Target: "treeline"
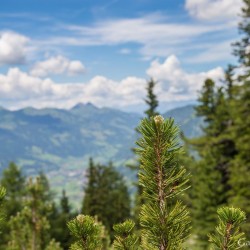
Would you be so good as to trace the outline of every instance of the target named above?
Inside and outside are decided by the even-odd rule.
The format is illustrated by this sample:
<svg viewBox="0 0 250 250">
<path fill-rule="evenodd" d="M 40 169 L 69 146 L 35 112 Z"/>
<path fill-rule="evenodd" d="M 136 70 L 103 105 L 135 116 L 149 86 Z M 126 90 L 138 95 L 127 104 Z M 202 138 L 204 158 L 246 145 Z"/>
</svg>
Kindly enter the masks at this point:
<svg viewBox="0 0 250 250">
<path fill-rule="evenodd" d="M 126 250 L 153 249 L 168 250 L 183 250 L 190 233 L 190 214 L 187 207 L 181 200 L 181 194 L 188 188 L 189 176 L 181 163 L 181 149 L 178 136 L 178 128 L 172 119 L 165 119 L 158 115 L 151 119 L 143 119 L 137 131 L 142 135 L 137 142 L 138 147 L 136 151 L 140 160 L 139 183 L 142 188 L 142 199 L 143 203 L 140 208 L 139 219 L 139 231 L 132 219 L 127 219 L 123 223 L 113 224 L 111 228 L 107 225 L 124 220 L 130 213 L 126 210 L 125 198 L 128 198 L 126 187 L 118 173 L 114 172 L 112 165 L 106 166 L 94 165 L 93 161 L 90 161 L 88 186 L 83 203 L 83 213 L 70 220 L 70 209 L 64 192 L 61 201 L 61 209 L 58 211 L 51 200 L 51 195 L 46 177 L 42 173 L 35 179 L 30 178 L 24 183 L 21 173 L 15 165 L 11 164 L 4 174 L 3 183 L 11 176 L 12 184 L 17 185 L 10 191 L 6 198 L 5 205 L 11 207 L 15 203 L 20 206 L 20 210 L 7 221 L 0 214 L 0 221 L 6 221 L 2 228 L 5 230 L 6 242 L 2 249 L 13 250 L 25 249 L 30 250 L 58 250 L 62 249 L 60 242 L 66 249 L 77 250 L 102 250 L 115 249 Z M 237 208 L 223 207 L 218 210 L 219 224 L 214 233 L 209 235 L 209 240 L 216 249 L 231 250 L 238 248 L 239 240 L 243 240 L 244 233 L 240 232 L 240 226 L 245 220 L 245 213 Z M 3 198 L 6 194 L 5 189 L 0 188 L 0 211 L 2 211 Z M 95 195 L 100 191 L 106 191 L 107 195 L 101 195 L 106 202 L 102 203 L 101 197 Z M 108 180 L 109 189 L 102 185 L 110 176 L 116 177 L 112 180 Z M 106 201 L 111 198 L 117 199 L 112 204 Z M 100 204 L 105 204 L 104 210 L 100 210 Z M 72 242 L 68 232 L 74 237 Z M 67 223 L 69 231 L 66 230 L 65 223 Z M 109 209 L 113 209 L 110 215 Z M 10 211 L 6 210 L 7 216 Z M 93 210 L 96 205 L 97 210 Z M 90 215 L 93 211 L 94 215 Z M 59 234 L 58 230 L 62 230 Z"/>
<path fill-rule="evenodd" d="M 96 164 L 90 158 L 89 167 L 87 171 L 88 182 L 85 188 L 81 211 L 74 211 L 70 205 L 66 192 L 63 189 L 59 203 L 54 200 L 54 195 L 50 188 L 48 180 L 45 174 L 41 173 L 36 177 L 30 178 L 26 178 L 18 167 L 13 162 L 4 170 L 0 183 L 7 190 L 3 204 L 5 209 L 0 211 L 5 214 L 5 220 L 2 221 L 0 239 L 0 249 L 4 250 L 25 249 L 44 249 L 48 250 L 69 249 L 72 239 L 70 232 L 67 228 L 67 223 L 80 212 L 97 217 L 103 224 L 105 228 L 107 244 L 113 239 L 113 225 L 123 221 L 130 217 L 130 199 L 127 187 L 121 175 L 115 169 L 111 163 L 107 166 Z"/>
<path fill-rule="evenodd" d="M 242 21 L 239 26 L 242 37 L 240 41 L 233 44 L 233 54 L 238 57 L 239 65 L 229 65 L 225 71 L 225 76 L 219 86 L 211 79 L 207 79 L 199 93 L 198 104 L 196 108 L 196 115 L 202 117 L 204 122 L 202 137 L 191 139 L 184 139 L 189 152 L 194 155 L 194 151 L 197 157 L 192 157 L 188 156 L 183 160 L 192 176 L 191 183 L 191 188 L 188 193 L 189 195 L 189 203 L 193 220 L 193 231 L 197 238 L 196 245 L 200 249 L 208 249 L 207 239 L 207 235 L 212 232 L 216 222 L 216 211 L 218 207 L 227 206 L 235 206 L 244 210 L 247 214 L 247 223 L 242 227 L 246 234 L 250 236 L 250 52 L 249 48 L 250 44 L 250 0 L 244 0 L 244 7 L 242 10 Z"/>
</svg>

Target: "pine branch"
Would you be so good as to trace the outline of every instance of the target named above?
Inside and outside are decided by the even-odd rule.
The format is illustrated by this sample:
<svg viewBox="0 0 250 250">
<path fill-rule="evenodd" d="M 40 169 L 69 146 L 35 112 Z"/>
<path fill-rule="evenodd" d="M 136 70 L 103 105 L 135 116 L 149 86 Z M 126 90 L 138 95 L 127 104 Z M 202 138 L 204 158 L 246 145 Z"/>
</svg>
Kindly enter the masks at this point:
<svg viewBox="0 0 250 250">
<path fill-rule="evenodd" d="M 49 243 L 45 249 L 46 250 L 62 250 L 62 249 L 60 245 L 60 243 L 56 242 L 53 238 Z"/>
<path fill-rule="evenodd" d="M 76 242 L 75 243 L 71 245 L 70 249 L 73 250 L 95 250 L 102 249 L 101 238 L 101 229 L 100 227 L 93 217 L 86 215 L 79 215 L 74 219 L 72 220 L 67 224 L 70 231 L 72 235 L 76 238 Z"/>
<path fill-rule="evenodd" d="M 174 121 L 171 119 L 164 120 L 162 116 L 155 116 L 154 118 L 142 120 L 138 130 L 142 134 L 142 138 L 137 141 L 138 149 L 136 150 L 140 157 L 141 167 L 140 165 L 139 183 L 143 188 L 143 196 L 145 199 L 145 203 L 142 207 L 140 218 L 140 223 L 142 227 L 142 242 L 150 242 L 150 246 L 144 246 L 145 249 L 155 248 L 160 250 L 175 249 L 180 249 L 188 234 L 189 228 L 189 216 L 186 207 L 181 202 L 176 201 L 177 195 L 181 193 L 187 188 L 186 185 L 188 181 L 186 171 L 183 167 L 179 165 L 178 156 L 181 150 L 178 141 L 178 128 L 174 125 Z"/>
<path fill-rule="evenodd" d="M 139 242 L 139 237 L 136 236 L 133 232 L 133 231 L 135 227 L 135 223 L 131 220 L 126 220 L 125 222 L 118 224 L 114 225 L 114 227 L 113 227 L 116 234 L 115 235 L 115 239 L 113 245 L 114 249 L 121 250 L 138 250 L 139 248 L 138 244 Z"/>
<path fill-rule="evenodd" d="M 245 233 L 240 232 L 240 226 L 246 219 L 245 213 L 238 208 L 228 207 L 224 207 L 219 209 L 218 210 L 219 225 L 216 228 L 216 233 L 211 235 L 209 235 L 209 241 L 212 242 L 214 250 L 231 250 L 240 249 L 241 247 L 239 244 L 239 240 L 243 240 L 244 234 Z"/>
</svg>

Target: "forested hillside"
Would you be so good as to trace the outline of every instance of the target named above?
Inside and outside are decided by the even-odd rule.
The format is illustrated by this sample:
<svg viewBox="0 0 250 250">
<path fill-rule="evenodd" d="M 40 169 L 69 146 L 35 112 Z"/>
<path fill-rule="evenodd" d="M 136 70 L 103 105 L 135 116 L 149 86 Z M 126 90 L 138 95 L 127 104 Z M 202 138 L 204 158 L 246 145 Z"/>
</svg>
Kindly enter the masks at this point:
<svg viewBox="0 0 250 250">
<path fill-rule="evenodd" d="M 105 163 L 113 161 L 115 166 L 119 167 L 119 171 L 129 178 L 131 175 L 125 165 L 133 156 L 131 149 L 134 145 L 136 137 L 135 129 L 139 122 L 141 115 L 137 114 L 123 112 L 115 109 L 105 108 L 98 108 L 90 104 L 80 104 L 69 110 L 55 109 L 40 109 L 28 108 L 15 111 L 9 111 L 5 109 L 0 110 L 1 121 L 0 122 L 0 140 L 6 142 L 0 145 L 1 170 L 7 167 L 10 161 L 14 161 L 17 165 L 22 167 L 23 171 L 28 175 L 33 175 L 43 171 L 53 180 L 52 186 L 59 192 L 65 187 L 73 198 L 81 189 L 86 170 L 88 163 L 89 157 L 94 157 L 95 161 Z M 176 119 L 177 123 L 188 137 L 193 136 L 199 133 L 200 120 L 194 117 L 194 113 L 193 106 L 187 106 L 164 113 L 164 117 L 172 117 Z"/>
</svg>

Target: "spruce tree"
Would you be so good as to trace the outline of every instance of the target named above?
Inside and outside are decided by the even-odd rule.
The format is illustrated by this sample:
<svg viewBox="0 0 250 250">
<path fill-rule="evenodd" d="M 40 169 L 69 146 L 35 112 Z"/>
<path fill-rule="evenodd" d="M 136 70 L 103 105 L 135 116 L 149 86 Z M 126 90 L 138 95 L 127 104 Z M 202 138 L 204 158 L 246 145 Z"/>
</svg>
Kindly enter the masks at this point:
<svg viewBox="0 0 250 250">
<path fill-rule="evenodd" d="M 60 200 L 61 210 L 62 213 L 66 214 L 70 214 L 71 209 L 68 198 L 66 194 L 66 192 L 64 189 L 62 192 L 62 196 Z"/>
<path fill-rule="evenodd" d="M 148 118 L 152 117 L 159 114 L 158 113 L 156 110 L 158 106 L 158 102 L 156 94 L 154 93 L 154 89 L 156 85 L 156 82 L 152 79 L 151 79 L 147 82 L 147 86 L 146 88 L 147 92 L 147 96 L 145 100 L 145 102 L 148 106 L 148 109 L 144 112 Z"/>
<path fill-rule="evenodd" d="M 247 215 L 250 214 L 250 160 L 249 156 L 250 124 L 250 84 L 249 80 L 250 52 L 249 48 L 250 34 L 250 0 L 244 0 L 244 6 L 242 10 L 242 15 L 243 19 L 239 26 L 240 31 L 243 35 L 242 40 L 234 44 L 234 54 L 239 58 L 240 66 L 229 66 L 226 71 L 224 82 L 225 88 L 215 89 L 214 84 L 210 83 L 210 89 L 207 81 L 206 91 L 200 94 L 199 103 L 197 110 L 197 114 L 203 117 L 205 121 L 204 134 L 202 137 L 191 141 L 192 147 L 198 151 L 200 159 L 191 172 L 195 177 L 192 184 L 195 195 L 193 202 L 193 210 L 196 228 L 198 237 L 203 245 L 205 241 L 206 233 L 212 231 L 212 226 L 215 222 L 214 213 L 215 208 L 225 204 L 237 206 L 246 211 Z M 248 235 L 250 232 L 250 221 L 248 218 L 246 223 L 242 226 Z M 242 74 L 237 81 L 235 80 L 234 71 L 241 67 Z"/>
<path fill-rule="evenodd" d="M 60 199 L 60 206 L 61 207 L 51 210 L 55 212 L 49 216 L 49 221 L 51 225 L 51 230 L 50 228 L 51 236 L 51 237 L 55 239 L 56 241 L 60 243 L 63 249 L 68 250 L 72 240 L 72 238 L 69 231 L 64 229 L 66 228 L 65 227 L 69 221 L 73 218 L 73 216 L 71 212 L 71 209 L 67 195 L 65 190 L 62 190 L 62 195 Z"/>
<path fill-rule="evenodd" d="M 217 131 L 213 122 L 214 121 L 216 104 L 215 91 L 215 82 L 208 78 L 204 83 L 202 90 L 200 91 L 198 99 L 199 103 L 196 107 L 196 115 L 204 118 L 203 136 L 191 140 L 187 140 L 192 149 L 198 152 L 199 161 L 193 162 L 189 169 L 192 174 L 193 178 L 191 182 L 192 187 L 190 191 L 192 199 L 192 217 L 194 220 L 193 232 L 197 235 L 200 249 L 204 249 L 208 245 L 207 240 L 207 234 L 213 231 L 216 220 L 216 212 L 218 204 L 221 204 L 221 192 L 220 173 L 215 167 L 216 161 L 211 150 L 210 137 L 214 135 Z"/>
<path fill-rule="evenodd" d="M 245 69 L 248 73 L 249 75 L 250 57 L 250 52 L 249 48 L 250 38 L 250 1 L 248 0 L 242 0 L 244 4 L 241 15 L 242 19 L 242 20 L 239 24 L 239 30 L 242 35 L 243 33 L 243 35 L 242 39 L 234 44 L 234 55 L 237 56 L 241 65 L 244 65 Z"/>
<path fill-rule="evenodd" d="M 249 78 L 250 74 L 250 52 L 249 48 L 250 34 L 250 0 L 244 0 L 244 6 L 242 10 L 242 21 L 239 25 L 239 28 L 243 35 L 242 40 L 235 44 L 235 54 L 238 58 L 240 63 L 240 67 L 243 72 L 239 80 L 241 84 L 235 87 L 236 98 L 233 102 L 232 110 L 232 114 L 234 118 L 231 132 L 234 139 L 237 152 L 236 156 L 232 162 L 230 184 L 232 188 L 230 195 L 230 203 L 246 211 L 247 217 L 247 222 L 243 226 L 243 227 L 248 236 L 250 233 L 250 153 L 250 143 L 249 145 L 250 137 L 250 82 Z"/>
<path fill-rule="evenodd" d="M 143 249 L 157 249 L 161 250 L 174 249 L 181 250 L 188 234 L 189 230 L 189 216 L 186 208 L 178 199 L 178 195 L 182 193 L 187 187 L 186 185 L 188 181 L 186 171 L 179 163 L 178 157 L 181 149 L 178 143 L 178 128 L 174 125 L 174 121 L 171 119 L 164 120 L 162 116 L 155 116 L 154 118 L 142 120 L 138 131 L 143 135 L 137 142 L 139 147 L 137 150 L 141 161 L 139 177 L 139 182 L 143 189 L 143 196 L 146 202 L 142 207 L 140 218 L 140 224 L 142 228 L 142 239 Z"/>
<path fill-rule="evenodd" d="M 197 115 L 204 118 L 203 135 L 197 138 L 187 140 L 189 144 L 198 154 L 197 160 L 191 166 L 191 172 L 193 176 L 191 192 L 192 200 L 192 214 L 194 218 L 194 230 L 197 236 L 201 249 L 205 249 L 209 246 L 206 240 L 207 234 L 212 232 L 216 222 L 216 212 L 217 208 L 223 205 L 229 205 L 229 199 L 230 193 L 233 187 L 230 182 L 231 174 L 230 174 L 232 162 L 237 153 L 235 142 L 231 132 L 234 118 L 231 111 L 233 103 L 235 99 L 235 85 L 232 79 L 233 75 L 232 73 L 233 67 L 229 66 L 225 74 L 224 87 L 217 88 L 212 80 L 208 79 L 205 82 L 198 99 L 199 103 L 196 109 Z"/>
<path fill-rule="evenodd" d="M 231 164 L 230 177 L 230 184 L 232 188 L 230 192 L 230 204 L 241 208 L 246 211 L 247 215 L 247 223 L 244 224 L 244 229 L 248 235 L 250 232 L 250 169 L 250 154 L 249 156 L 250 148 L 249 142 L 250 140 L 250 81 L 246 79 L 244 82 L 244 85 L 240 86 L 241 90 L 240 98 L 235 101 L 235 106 L 233 110 L 235 118 L 234 124 L 232 128 L 232 132 L 235 140 L 235 144 L 237 153 Z"/>
<path fill-rule="evenodd" d="M 88 215 L 97 216 L 98 220 L 102 222 L 107 229 L 110 234 L 111 232 L 111 239 L 113 236 L 113 225 L 121 222 L 130 217 L 130 200 L 128 191 L 127 187 L 123 178 L 115 169 L 111 162 L 108 166 L 97 164 L 96 166 L 91 159 L 87 175 L 88 179 L 87 185 L 85 189 L 83 202 L 82 213 Z"/>
</svg>

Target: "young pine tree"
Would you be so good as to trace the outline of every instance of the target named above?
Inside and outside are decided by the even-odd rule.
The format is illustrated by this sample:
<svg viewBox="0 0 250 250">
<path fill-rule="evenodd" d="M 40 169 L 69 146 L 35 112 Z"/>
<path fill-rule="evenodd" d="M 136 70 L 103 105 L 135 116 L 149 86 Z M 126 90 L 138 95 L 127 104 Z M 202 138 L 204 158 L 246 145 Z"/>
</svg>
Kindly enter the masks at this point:
<svg viewBox="0 0 250 250">
<path fill-rule="evenodd" d="M 113 248 L 119 250 L 138 250 L 139 248 L 139 238 L 134 232 L 135 227 L 135 223 L 131 220 L 126 220 L 125 222 L 118 224 L 114 225 L 115 237 L 115 239 L 113 243 Z"/>
<path fill-rule="evenodd" d="M 136 150 L 140 157 L 141 166 L 140 164 L 139 182 L 143 189 L 143 196 L 146 202 L 142 207 L 140 217 L 140 224 L 142 228 L 142 237 L 143 249 L 175 250 L 182 250 L 182 246 L 188 235 L 190 224 L 188 212 L 186 208 L 178 199 L 178 195 L 186 189 L 186 185 L 188 181 L 186 171 L 179 163 L 178 157 L 181 149 L 178 143 L 178 128 L 174 125 L 174 121 L 170 119 L 166 120 L 160 116 L 155 116 L 154 118 L 142 120 L 139 128 L 142 138 L 137 141 L 139 148 Z"/>
<path fill-rule="evenodd" d="M 44 182 L 39 177 L 34 180 L 30 178 L 27 184 L 26 191 L 25 201 L 25 205 L 23 209 L 10 219 L 10 222 L 9 222 L 11 230 L 10 236 L 10 240 L 6 249 L 11 250 L 27 249 L 30 250 L 41 250 L 46 248 L 50 243 L 51 238 L 49 230 L 50 226 L 49 222 L 46 215 L 50 205 L 47 200 L 43 200 L 46 195 L 46 186 L 43 186 Z"/>
<path fill-rule="evenodd" d="M 218 210 L 219 225 L 216 228 L 216 232 L 213 234 L 209 235 L 209 240 L 212 244 L 213 245 L 212 249 L 215 250 L 233 250 L 242 248 L 241 244 L 240 244 L 244 239 L 244 233 L 240 232 L 240 228 L 241 224 L 245 221 L 246 217 L 245 213 L 239 209 L 238 208 L 228 207 L 223 207 L 219 209 Z"/>
<path fill-rule="evenodd" d="M 157 108 L 159 104 L 155 91 L 156 82 L 152 79 L 150 79 L 147 83 L 146 92 L 147 90 L 147 95 L 145 101 L 145 102 L 147 106 L 147 110 L 143 113 L 145 113 L 147 118 L 149 119 L 159 114 L 157 111 Z M 137 192 L 135 196 L 135 205 L 133 210 L 135 222 L 136 222 L 136 226 L 139 227 L 139 215 L 141 207 L 144 203 L 144 200 L 142 194 L 142 188 L 137 181 L 135 185 L 136 185 L 137 189 Z M 137 171 L 138 174 L 140 162 L 139 164 L 140 159 L 138 159 L 137 165 L 133 165 L 131 168 Z M 139 132 L 137 127 L 135 131 Z M 132 149 L 133 152 L 135 152 L 135 149 Z"/>
<path fill-rule="evenodd" d="M 69 229 L 71 233 L 75 239 L 75 242 L 70 246 L 70 250 L 102 250 L 102 244 L 101 235 L 102 229 L 100 225 L 96 221 L 93 217 L 86 215 L 79 215 L 74 219 L 67 223 Z"/>
<path fill-rule="evenodd" d="M 6 219 L 3 226 L 2 231 L 0 243 L 0 248 L 1 250 L 5 250 L 6 249 L 6 245 L 9 240 L 10 234 L 9 219 L 10 221 L 11 216 L 15 216 L 18 212 L 20 212 L 24 205 L 23 202 L 24 204 L 23 198 L 25 194 L 25 178 L 20 170 L 15 163 L 11 162 L 9 165 L 3 172 L 0 184 L 5 187 L 8 191 L 6 195 L 5 205 L 6 209 Z"/>
<path fill-rule="evenodd" d="M 8 167 L 3 172 L 3 174 L 0 182 L 2 186 L 4 186 L 8 191 L 6 198 L 7 198 L 6 203 L 6 207 L 8 207 L 7 215 L 7 219 L 14 215 L 19 211 L 20 211 L 23 206 L 22 204 L 23 202 L 23 197 L 25 193 L 24 191 L 25 189 L 25 178 L 20 170 L 15 163 L 11 162 Z"/>
</svg>

